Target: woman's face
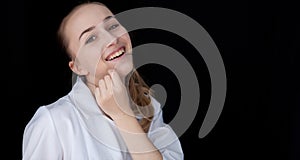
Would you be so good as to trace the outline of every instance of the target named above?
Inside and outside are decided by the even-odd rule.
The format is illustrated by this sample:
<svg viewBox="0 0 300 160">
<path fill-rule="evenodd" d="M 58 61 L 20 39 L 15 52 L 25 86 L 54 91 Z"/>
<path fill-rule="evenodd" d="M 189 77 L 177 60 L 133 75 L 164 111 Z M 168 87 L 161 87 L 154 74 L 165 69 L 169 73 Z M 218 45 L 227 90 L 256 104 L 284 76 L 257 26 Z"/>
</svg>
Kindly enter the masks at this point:
<svg viewBox="0 0 300 160">
<path fill-rule="evenodd" d="M 115 18 L 109 9 L 104 6 L 96 4 L 86 4 L 75 11 L 70 17 L 65 27 L 65 36 L 68 42 L 68 50 L 73 58 L 72 59 L 69 64 L 70 68 L 77 74 L 86 76 L 87 81 L 93 84 L 98 84 L 98 81 L 104 77 L 109 69 L 115 69 L 119 73 L 121 77 L 125 77 L 133 68 L 132 55 L 131 57 L 132 47 L 130 38 L 127 32 Z"/>
</svg>

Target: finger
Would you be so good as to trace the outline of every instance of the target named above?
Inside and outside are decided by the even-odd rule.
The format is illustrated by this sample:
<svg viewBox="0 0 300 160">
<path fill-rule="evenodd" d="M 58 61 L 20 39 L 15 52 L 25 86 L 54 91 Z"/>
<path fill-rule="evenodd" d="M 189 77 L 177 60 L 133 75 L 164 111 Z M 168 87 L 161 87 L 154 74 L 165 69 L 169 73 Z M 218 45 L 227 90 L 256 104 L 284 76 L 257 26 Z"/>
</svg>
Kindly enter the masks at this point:
<svg viewBox="0 0 300 160">
<path fill-rule="evenodd" d="M 99 79 L 99 85 L 98 83 L 99 87 L 99 90 L 101 95 L 103 95 L 106 91 L 107 90 L 106 87 L 105 82 L 102 78 L 100 81 Z"/>
<path fill-rule="evenodd" d="M 100 97 L 101 96 L 100 92 L 99 87 L 97 87 L 95 88 L 95 92 L 94 92 L 96 97 Z"/>
<path fill-rule="evenodd" d="M 110 74 L 112 80 L 112 84 L 115 86 L 119 86 L 121 83 L 122 85 L 122 83 L 121 79 L 119 75 L 116 71 L 112 70 L 111 69 L 108 73 Z"/>
<path fill-rule="evenodd" d="M 113 87 L 112 84 L 112 80 L 110 76 L 108 75 L 107 74 L 104 78 L 105 83 L 106 85 L 107 91 L 112 93 L 113 88 L 111 87 Z"/>
<path fill-rule="evenodd" d="M 100 102 L 99 99 L 101 97 L 101 93 L 99 87 L 96 87 L 94 93 L 97 101 Z"/>
</svg>

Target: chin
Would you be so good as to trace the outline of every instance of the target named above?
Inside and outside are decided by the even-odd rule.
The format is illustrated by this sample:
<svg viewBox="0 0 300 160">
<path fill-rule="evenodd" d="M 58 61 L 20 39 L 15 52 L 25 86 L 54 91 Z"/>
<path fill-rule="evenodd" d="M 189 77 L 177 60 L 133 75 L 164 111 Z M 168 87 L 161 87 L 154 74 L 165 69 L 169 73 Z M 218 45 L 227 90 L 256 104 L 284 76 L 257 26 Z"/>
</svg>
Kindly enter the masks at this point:
<svg viewBox="0 0 300 160">
<path fill-rule="evenodd" d="M 125 56 L 123 60 L 122 58 L 122 62 L 121 62 L 114 66 L 116 67 L 114 68 L 118 73 L 121 77 L 124 77 L 128 75 L 133 69 L 133 65 L 132 58 L 128 56 L 126 58 Z"/>
</svg>

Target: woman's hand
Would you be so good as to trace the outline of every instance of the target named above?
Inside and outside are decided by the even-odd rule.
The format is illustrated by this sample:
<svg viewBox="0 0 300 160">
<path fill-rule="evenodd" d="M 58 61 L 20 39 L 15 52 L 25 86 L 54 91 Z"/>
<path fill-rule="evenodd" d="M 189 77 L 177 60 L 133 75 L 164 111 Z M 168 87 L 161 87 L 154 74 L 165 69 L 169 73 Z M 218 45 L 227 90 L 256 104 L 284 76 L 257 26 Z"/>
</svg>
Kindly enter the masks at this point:
<svg viewBox="0 0 300 160">
<path fill-rule="evenodd" d="M 100 80 L 98 86 L 95 90 L 95 94 L 96 100 L 101 109 L 109 116 L 114 120 L 123 116 L 126 115 L 134 116 L 133 112 L 130 107 L 129 98 L 126 88 L 122 82 L 117 72 L 112 70 L 110 70 L 108 75 L 104 76 L 104 78 Z"/>
</svg>

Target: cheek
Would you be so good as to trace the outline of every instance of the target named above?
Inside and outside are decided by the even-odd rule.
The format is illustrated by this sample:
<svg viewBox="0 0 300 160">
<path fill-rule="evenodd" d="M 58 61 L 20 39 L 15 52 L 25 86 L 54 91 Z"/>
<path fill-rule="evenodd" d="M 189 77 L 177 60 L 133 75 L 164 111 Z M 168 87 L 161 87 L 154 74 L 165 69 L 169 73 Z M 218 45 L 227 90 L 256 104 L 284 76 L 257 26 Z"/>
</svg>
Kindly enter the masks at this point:
<svg viewBox="0 0 300 160">
<path fill-rule="evenodd" d="M 90 73 L 94 73 L 93 74 L 96 78 L 97 79 L 102 79 L 106 74 L 107 76 L 108 71 L 110 67 L 102 60 L 104 59 L 100 59 L 96 65 L 96 67 L 94 67 L 92 72 Z"/>
<path fill-rule="evenodd" d="M 130 37 L 128 33 L 125 34 L 120 38 L 123 44 L 124 42 L 128 48 L 129 47 L 130 50 L 132 46 L 131 44 L 131 40 Z"/>
<path fill-rule="evenodd" d="M 80 64 L 90 72 L 95 72 L 95 71 L 98 67 L 98 63 L 104 63 L 100 61 L 101 59 L 101 55 L 102 55 L 99 51 L 99 47 L 98 49 L 97 45 L 90 45 L 92 46 L 87 46 L 80 48 L 78 52 L 77 57 L 80 61 Z"/>
<path fill-rule="evenodd" d="M 93 56 L 80 54 L 77 57 L 77 58 L 81 66 L 90 72 L 96 69 L 97 68 L 98 58 L 95 56 Z"/>
</svg>

